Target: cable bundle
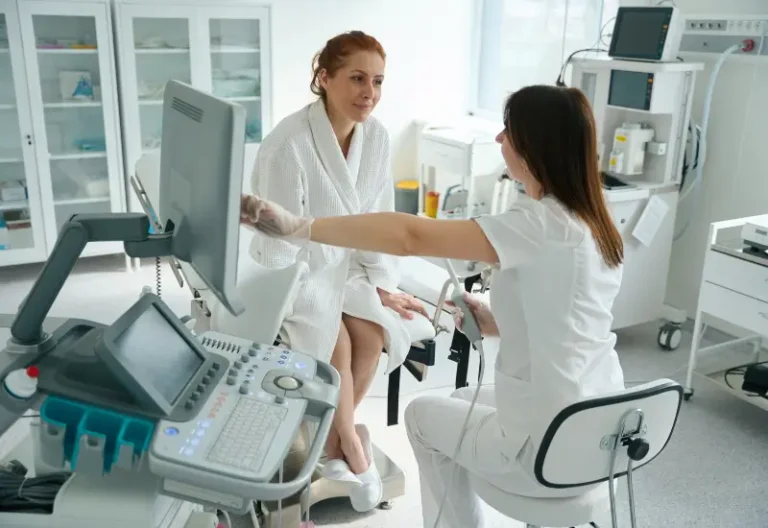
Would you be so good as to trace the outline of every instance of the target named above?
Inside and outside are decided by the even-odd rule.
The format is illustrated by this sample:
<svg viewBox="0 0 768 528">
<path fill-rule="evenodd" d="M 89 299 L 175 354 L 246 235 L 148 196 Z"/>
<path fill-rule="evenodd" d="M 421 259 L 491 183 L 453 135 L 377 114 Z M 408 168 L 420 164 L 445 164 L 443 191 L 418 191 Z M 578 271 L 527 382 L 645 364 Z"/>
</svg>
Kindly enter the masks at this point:
<svg viewBox="0 0 768 528">
<path fill-rule="evenodd" d="M 37 477 L 27 478 L 27 471 L 26 466 L 15 460 L 0 468 L 0 512 L 17 512 L 50 514 L 53 510 L 53 505 L 58 492 L 71 475 L 70 473 L 62 472 L 53 473 Z"/>
</svg>

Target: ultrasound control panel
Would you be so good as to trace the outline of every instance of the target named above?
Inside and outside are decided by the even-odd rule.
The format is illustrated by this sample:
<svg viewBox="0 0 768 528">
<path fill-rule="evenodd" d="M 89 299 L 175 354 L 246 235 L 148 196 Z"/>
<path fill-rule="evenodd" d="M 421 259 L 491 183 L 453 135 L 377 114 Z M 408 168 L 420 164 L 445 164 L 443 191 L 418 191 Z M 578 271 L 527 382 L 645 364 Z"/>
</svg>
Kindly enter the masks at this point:
<svg viewBox="0 0 768 528">
<path fill-rule="evenodd" d="M 230 366 L 195 417 L 184 423 L 163 420 L 158 424 L 150 451 L 150 468 L 154 474 L 220 492 L 236 493 L 241 497 L 258 497 L 260 488 L 272 479 L 282 463 L 305 416 L 319 416 L 329 409 L 336 409 L 339 388 L 318 378 L 318 363 L 310 356 L 279 346 L 258 345 L 245 340 L 213 332 L 201 336 L 201 343 L 208 352 L 227 358 Z"/>
</svg>

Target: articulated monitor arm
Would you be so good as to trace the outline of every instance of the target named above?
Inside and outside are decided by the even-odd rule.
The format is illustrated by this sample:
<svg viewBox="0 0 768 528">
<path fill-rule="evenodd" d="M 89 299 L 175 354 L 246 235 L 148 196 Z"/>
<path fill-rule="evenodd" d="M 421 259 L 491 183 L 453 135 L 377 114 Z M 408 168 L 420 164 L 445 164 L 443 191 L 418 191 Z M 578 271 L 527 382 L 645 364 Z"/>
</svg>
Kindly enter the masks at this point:
<svg viewBox="0 0 768 528">
<path fill-rule="evenodd" d="M 29 293 L 22 303 L 11 328 L 11 338 L 4 348 L 0 348 L 0 437 L 28 409 L 36 407 L 43 400 L 43 394 L 37 393 L 25 400 L 14 397 L 4 388 L 5 379 L 13 372 L 33 365 L 56 348 L 57 342 L 43 331 L 43 324 L 52 306 L 86 245 L 90 242 L 119 241 L 124 242 L 126 253 L 133 257 L 139 258 L 171 255 L 172 231 L 158 236 L 149 235 L 149 219 L 143 214 L 119 213 L 114 214 L 93 214 L 75 215 L 63 226 L 54 249 Z"/>
<path fill-rule="evenodd" d="M 136 213 L 117 213 L 113 214 L 83 214 L 73 216 L 63 227 L 53 250 L 31 290 L 21 305 L 11 329 L 13 343 L 26 346 L 41 345 L 47 338 L 43 331 L 43 323 L 83 250 L 89 242 L 120 241 L 125 243 L 126 252 L 129 256 L 139 258 L 171 255 L 171 233 L 155 236 L 149 235 L 149 220 L 145 215 Z"/>
</svg>

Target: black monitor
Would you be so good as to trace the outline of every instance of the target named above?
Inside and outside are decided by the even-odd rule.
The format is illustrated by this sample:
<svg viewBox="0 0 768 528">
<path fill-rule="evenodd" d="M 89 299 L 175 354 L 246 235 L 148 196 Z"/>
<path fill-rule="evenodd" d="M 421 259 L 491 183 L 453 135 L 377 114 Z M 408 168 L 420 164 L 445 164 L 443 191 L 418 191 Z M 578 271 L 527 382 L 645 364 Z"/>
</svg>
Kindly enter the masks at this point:
<svg viewBox="0 0 768 528">
<path fill-rule="evenodd" d="M 673 55 L 677 53 L 675 47 L 679 47 L 679 40 L 682 35 L 678 28 L 679 24 L 673 7 L 623 7 L 618 10 L 609 51 L 609 56 L 620 59 L 655 61 L 674 60 Z"/>
<path fill-rule="evenodd" d="M 198 384 L 200 378 L 210 367 L 207 353 L 190 332 L 158 297 L 147 294 L 113 324 L 104 330 L 102 341 L 96 352 L 99 357 L 126 388 L 139 400 L 154 407 L 164 415 L 170 415 L 191 387 Z"/>
</svg>

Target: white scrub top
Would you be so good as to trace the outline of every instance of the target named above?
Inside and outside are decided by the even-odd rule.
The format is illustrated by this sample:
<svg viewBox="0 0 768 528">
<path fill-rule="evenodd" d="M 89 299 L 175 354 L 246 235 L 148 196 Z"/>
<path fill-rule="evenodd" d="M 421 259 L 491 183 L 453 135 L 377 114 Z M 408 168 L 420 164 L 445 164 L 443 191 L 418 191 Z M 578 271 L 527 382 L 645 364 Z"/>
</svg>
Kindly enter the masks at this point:
<svg viewBox="0 0 768 528">
<path fill-rule="evenodd" d="M 533 459 L 548 426 L 560 410 L 581 399 L 624 389 L 623 375 L 615 349 L 616 337 L 612 330 L 612 305 L 620 286 L 622 267 L 610 268 L 605 264 L 588 227 L 551 196 L 538 201 L 523 195 L 507 213 L 481 217 L 476 220 L 499 256 L 499 265 L 492 275 L 490 293 L 491 308 L 500 332 L 500 346 L 495 368 L 495 392 L 499 423 L 507 440 L 504 450 L 512 459 L 516 458 L 532 469 Z"/>
</svg>

